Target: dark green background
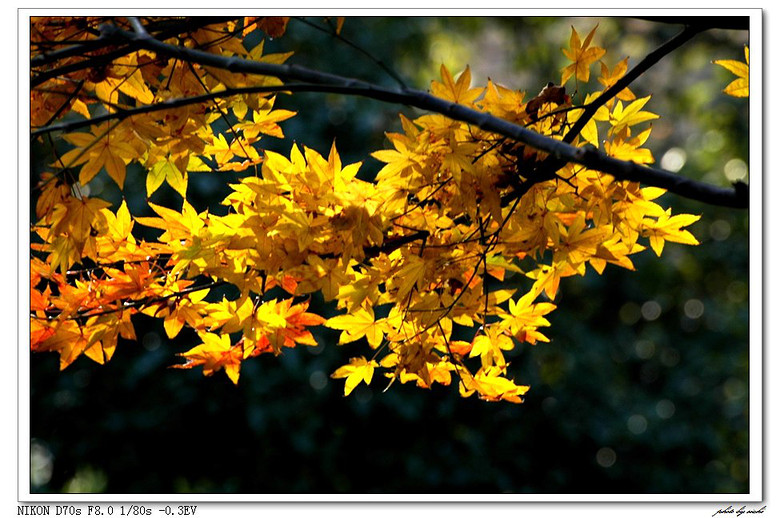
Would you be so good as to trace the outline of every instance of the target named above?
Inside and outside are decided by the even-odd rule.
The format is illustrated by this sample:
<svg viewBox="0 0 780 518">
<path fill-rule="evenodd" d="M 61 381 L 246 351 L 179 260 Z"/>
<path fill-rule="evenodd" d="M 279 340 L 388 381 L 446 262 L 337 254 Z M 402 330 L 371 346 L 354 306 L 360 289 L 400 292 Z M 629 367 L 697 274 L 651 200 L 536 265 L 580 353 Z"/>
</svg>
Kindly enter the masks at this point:
<svg viewBox="0 0 780 518">
<path fill-rule="evenodd" d="M 510 358 L 517 381 L 533 386 L 522 406 L 459 398 L 454 387 L 426 390 L 396 384 L 385 393 L 382 379 L 343 398 L 343 381 L 326 378 L 352 354 L 363 354 L 363 344 L 336 347 L 337 334 L 323 328 L 318 331 L 319 347 L 288 350 L 280 357 L 261 357 L 244 363 L 239 385 L 234 387 L 223 373 L 206 379 L 200 372 L 168 369 L 197 337 L 186 330 L 172 342 L 166 338 L 160 322 L 142 317 L 135 322 L 140 343 L 121 342 L 112 362 L 101 367 L 84 357 L 60 374 L 56 354 L 32 355 L 30 379 L 34 492 L 180 493 L 640 493 L 748 493 L 748 212 L 693 203 L 666 194 L 664 204 L 702 217 L 691 229 L 702 245 L 690 247 L 668 243 L 660 260 L 649 249 L 635 259 L 636 273 L 609 267 L 603 274 L 563 280 L 558 310 L 551 314 L 550 343 L 521 347 Z M 676 26 L 622 18 L 387 18 L 347 19 L 341 34 L 400 72 L 409 85 L 426 90 L 443 60 L 455 73 L 470 64 L 476 86 L 488 78 L 533 95 L 548 81 L 559 81 L 572 24 L 583 37 L 598 22 L 596 41 L 606 48 L 609 67 L 628 55 L 632 65 L 680 29 Z M 743 59 L 748 32 L 715 30 L 702 34 L 654 68 L 630 87 L 639 97 L 654 94 L 646 108 L 660 114 L 649 142 L 657 161 L 673 146 L 684 150 L 688 158 L 679 173 L 727 186 L 724 168 L 732 159 L 748 160 L 748 100 L 731 98 L 719 92 L 734 76 L 710 62 L 715 59 Z M 381 165 L 367 154 L 386 145 L 382 131 L 399 131 L 398 106 L 322 93 L 279 98 L 276 106 L 299 111 L 298 117 L 283 123 L 286 141 L 264 140 L 268 147 L 287 153 L 293 140 L 326 154 L 334 138 L 345 163 L 365 159 L 361 175 L 369 178 Z M 266 43 L 267 52 L 294 49 L 294 63 L 392 85 L 393 80 L 364 56 L 308 24 L 293 19 L 284 37 Z M 211 207 L 227 193 L 228 176 L 190 175 L 191 202 L 199 209 Z M 140 172 L 129 171 L 125 192 L 134 215 L 143 215 L 144 184 Z M 94 193 L 120 200 L 103 171 L 90 186 Z M 152 200 L 177 208 L 181 200 L 165 185 Z M 306 18 L 309 23 L 326 28 L 323 18 Z M 33 148 L 44 162 L 46 148 Z"/>
</svg>

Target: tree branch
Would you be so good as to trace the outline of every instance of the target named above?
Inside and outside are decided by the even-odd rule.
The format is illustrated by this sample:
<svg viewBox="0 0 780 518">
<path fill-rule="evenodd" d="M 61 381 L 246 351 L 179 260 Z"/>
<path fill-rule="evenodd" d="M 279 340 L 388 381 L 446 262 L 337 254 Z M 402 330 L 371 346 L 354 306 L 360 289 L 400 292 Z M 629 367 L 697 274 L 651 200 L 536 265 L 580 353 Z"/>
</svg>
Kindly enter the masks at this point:
<svg viewBox="0 0 780 518">
<path fill-rule="evenodd" d="M 77 311 L 75 315 L 67 317 L 63 320 L 74 320 L 94 317 L 132 309 L 136 310 L 166 301 L 170 299 L 180 297 L 198 291 L 229 285 L 228 281 L 220 280 L 216 280 L 209 283 L 200 285 L 190 286 L 179 291 L 164 295 L 131 300 L 117 300 L 122 304 L 118 306 L 103 308 L 87 308 Z M 38 317 L 31 310 L 31 317 L 46 320 L 54 320 L 58 318 L 59 314 L 42 317 Z"/>
<path fill-rule="evenodd" d="M 271 85 L 235 88 L 229 88 L 196 96 L 166 100 L 157 103 L 131 108 L 114 107 L 116 111 L 89 119 L 75 120 L 41 127 L 32 131 L 30 135 L 32 138 L 46 134 L 61 131 L 67 132 L 95 125 L 112 120 L 122 120 L 137 115 L 178 108 L 194 104 L 210 101 L 215 99 L 256 93 L 317 92 L 361 95 L 358 91 L 352 88 L 308 83 L 289 83 L 284 85 Z"/>
<path fill-rule="evenodd" d="M 85 69 L 107 64 L 118 58 L 140 49 L 136 43 L 132 42 L 108 53 L 95 56 L 88 56 L 80 61 L 41 72 L 31 78 L 31 88 L 39 85 L 53 78 Z M 31 70 L 69 57 L 73 57 L 108 47 L 118 42 L 116 35 L 103 32 L 98 38 L 69 46 L 58 50 L 36 56 L 30 60 Z M 183 23 L 163 24 L 159 32 L 154 36 L 162 40 L 167 39 L 185 32 L 193 31 L 206 26 L 235 18 L 227 17 L 198 17 L 185 20 Z"/>
<path fill-rule="evenodd" d="M 701 25 L 688 25 L 679 34 L 649 54 L 611 87 L 604 91 L 598 98 L 586 105 L 583 113 L 573 125 L 562 140 L 568 143 L 572 142 L 600 107 L 604 105 L 665 56 L 681 46 L 697 34 L 708 28 Z"/>
<path fill-rule="evenodd" d="M 578 155 L 576 162 L 590 169 L 606 172 L 617 179 L 638 182 L 665 189 L 685 198 L 710 204 L 734 208 L 748 208 L 749 204 L 748 185 L 742 182 L 735 182 L 731 188 L 724 188 L 701 182 L 663 170 L 616 159 L 599 152 L 593 146 L 586 146 L 578 149 Z"/>
<path fill-rule="evenodd" d="M 273 76 L 285 81 L 300 81 L 321 86 L 323 91 L 349 93 L 389 103 L 412 106 L 476 126 L 486 131 L 499 134 L 545 152 L 562 161 L 577 163 L 608 174 L 619 180 L 637 181 L 652 186 L 660 187 L 676 194 L 706 203 L 738 208 L 748 208 L 747 188 L 723 188 L 687 179 L 666 171 L 612 158 L 594 149 L 579 148 L 558 140 L 542 135 L 510 122 L 456 103 L 450 102 L 421 91 L 407 88 L 391 89 L 356 79 L 317 71 L 294 65 L 283 65 L 246 60 L 234 56 L 226 57 L 164 43 L 142 32 L 128 32 L 113 26 L 104 27 L 104 32 L 124 38 L 140 47 L 160 54 L 198 64 L 239 73 Z"/>
</svg>

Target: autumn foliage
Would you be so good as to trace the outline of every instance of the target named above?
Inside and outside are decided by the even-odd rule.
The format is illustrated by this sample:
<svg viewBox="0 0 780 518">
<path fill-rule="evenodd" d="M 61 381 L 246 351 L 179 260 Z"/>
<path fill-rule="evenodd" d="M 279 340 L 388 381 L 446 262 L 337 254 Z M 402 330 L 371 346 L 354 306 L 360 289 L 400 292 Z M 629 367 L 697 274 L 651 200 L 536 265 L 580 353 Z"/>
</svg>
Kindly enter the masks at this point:
<svg viewBox="0 0 780 518">
<path fill-rule="evenodd" d="M 344 164 L 336 147 L 321 151 L 293 143 L 285 155 L 263 149 L 266 136 L 284 138 L 283 126 L 295 113 L 278 107 L 282 96 L 296 90 L 278 77 L 232 71 L 235 60 L 283 65 L 293 53 L 265 54 L 263 42 L 247 49 L 246 36 L 258 32 L 281 39 L 288 27 L 285 18 L 241 18 L 223 21 L 170 18 L 44 18 L 31 19 L 31 129 L 34 138 L 55 138 L 69 143 L 69 151 L 53 158 L 33 191 L 36 218 L 31 229 L 31 351 L 58 353 L 62 370 L 83 355 L 101 364 L 110 360 L 118 344 L 136 339 L 133 322 L 142 315 L 162 320 L 167 337 L 174 338 L 187 326 L 200 338 L 174 368 L 202 367 L 205 376 L 222 370 L 237 384 L 243 362 L 264 353 L 281 354 L 286 347 L 317 345 L 311 329 L 321 325 L 341 332 L 337 343 L 362 342 L 366 352 L 337 369 L 332 377 L 345 379 L 345 395 L 380 372 L 386 384 L 411 382 L 420 387 L 456 384 L 461 395 L 520 403 L 529 386 L 516 382 L 507 357 L 521 343 L 549 342 L 548 320 L 563 279 L 612 265 L 633 270 L 632 256 L 648 248 L 660 256 L 668 242 L 696 245 L 697 240 L 688 228 L 699 216 L 673 213 L 662 204 L 663 188 L 620 179 L 577 162 L 555 163 L 556 156 L 435 111 L 413 119 L 400 114 L 400 127 L 386 133 L 389 146 L 365 158 L 384 164 L 372 182 L 357 178 L 361 163 Z M 614 57 L 597 45 L 598 31 L 594 26 L 583 39 L 572 27 L 560 84 L 551 83 L 535 96 L 493 82 L 473 87 L 468 66 L 456 76 L 442 65 L 440 78 L 430 83 L 430 95 L 511 122 L 546 137 L 642 166 L 655 162 L 646 144 L 652 130 L 651 97 L 637 98 L 626 86 L 590 114 L 585 108 L 627 74 L 629 58 Z M 132 215 L 125 201 L 118 205 L 86 194 L 85 187 L 103 170 L 122 189 L 127 182 L 144 182 L 152 216 Z M 242 173 L 220 205 L 198 212 L 187 199 L 189 176 L 195 174 L 219 175 L 228 171 Z M 150 35 L 162 42 L 224 58 L 225 67 L 188 60 L 143 44 Z M 747 63 L 718 61 L 739 76 L 725 93 L 747 96 Z M 310 311 L 310 297 L 319 292 L 339 310 L 329 319 Z M 180 196 L 180 203 L 170 208 L 151 201 L 166 184 Z M 216 288 L 230 285 L 238 295 L 233 298 L 212 296 Z M 156 240 L 139 239 L 139 226 L 159 230 Z M 585 93 L 592 72 L 598 73 L 598 87 Z M 143 178 L 129 173 L 130 164 L 141 165 Z M 581 129 L 570 134 L 582 116 Z"/>
</svg>

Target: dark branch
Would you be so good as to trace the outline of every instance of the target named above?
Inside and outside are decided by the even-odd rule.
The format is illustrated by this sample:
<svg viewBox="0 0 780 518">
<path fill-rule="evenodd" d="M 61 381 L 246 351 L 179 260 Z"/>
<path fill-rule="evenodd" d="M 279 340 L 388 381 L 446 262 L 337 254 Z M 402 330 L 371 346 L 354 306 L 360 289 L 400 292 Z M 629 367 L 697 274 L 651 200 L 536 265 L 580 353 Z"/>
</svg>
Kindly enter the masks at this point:
<svg viewBox="0 0 780 518">
<path fill-rule="evenodd" d="M 594 170 L 604 171 L 618 179 L 639 182 L 662 188 L 681 196 L 700 202 L 734 208 L 748 208 L 749 197 L 747 185 L 741 182 L 735 183 L 733 188 L 723 188 L 693 180 L 667 171 L 617 159 L 604 155 L 591 146 L 577 148 L 580 156 L 576 162 Z M 652 182 L 648 182 L 647 178 L 652 178 Z"/>
<path fill-rule="evenodd" d="M 440 114 L 478 127 L 486 131 L 499 134 L 550 154 L 564 163 L 573 162 L 608 174 L 619 180 L 637 181 L 649 185 L 664 188 L 673 193 L 707 203 L 743 208 L 748 208 L 748 197 L 745 189 L 722 188 L 687 179 L 662 170 L 611 158 L 596 150 L 586 150 L 537 133 L 489 114 L 438 98 L 422 91 L 405 88 L 398 90 L 386 88 L 360 80 L 317 71 L 294 65 L 281 65 L 247 60 L 235 57 L 220 56 L 192 49 L 170 45 L 157 40 L 142 32 L 132 33 L 111 26 L 103 31 L 126 39 L 142 48 L 189 62 L 239 73 L 255 74 L 276 77 L 284 81 L 299 81 L 323 86 L 323 91 L 340 92 L 348 90 L 350 94 L 371 98 L 389 103 L 412 106 Z M 549 179 L 549 174 L 543 177 Z"/>
<path fill-rule="evenodd" d="M 707 28 L 700 25 L 688 26 L 679 34 L 649 54 L 611 87 L 605 91 L 597 98 L 586 106 L 582 114 L 564 137 L 564 141 L 568 143 L 572 142 L 600 107 L 604 105 L 665 56 L 681 46 L 697 34 Z"/>
<path fill-rule="evenodd" d="M 372 258 L 377 256 L 381 253 L 389 253 L 407 244 L 414 242 L 414 241 L 427 239 L 430 235 L 429 231 L 422 230 L 411 234 L 388 239 L 384 241 L 382 245 L 377 245 L 366 247 L 366 258 Z"/>
<path fill-rule="evenodd" d="M 110 63 L 114 60 L 133 52 L 141 48 L 135 42 L 131 42 L 107 53 L 96 56 L 85 56 L 83 60 L 65 65 L 41 72 L 31 78 L 31 89 L 53 78 L 85 69 L 97 67 Z M 81 56 L 88 52 L 102 49 L 126 40 L 113 34 L 102 33 L 97 39 L 90 40 L 32 58 L 30 62 L 32 69 L 46 65 L 68 57 Z M 227 17 L 196 17 L 187 19 L 180 23 L 163 24 L 154 37 L 163 40 L 184 33 L 193 31 L 205 26 L 232 19 Z M 148 26 L 146 30 L 151 30 Z"/>
<path fill-rule="evenodd" d="M 114 112 L 94 117 L 90 119 L 77 120 L 41 127 L 30 132 L 32 138 L 53 132 L 62 131 L 66 132 L 103 123 L 112 120 L 122 120 L 137 115 L 178 108 L 190 105 L 233 96 L 261 93 L 294 92 L 319 92 L 351 94 L 360 95 L 350 88 L 341 88 L 325 85 L 305 83 L 292 83 L 284 85 L 231 88 L 191 97 L 171 99 L 152 104 L 131 108 L 116 107 Z"/>
<path fill-rule="evenodd" d="M 194 292 L 228 285 L 228 282 L 223 280 L 215 280 L 206 284 L 191 286 L 167 295 L 130 300 L 120 300 L 121 305 L 112 307 L 102 308 L 85 308 L 76 312 L 74 315 L 67 318 L 64 320 L 74 320 L 104 315 L 122 311 L 147 307 L 164 302 L 170 299 L 181 297 Z M 46 316 L 44 320 L 55 320 L 60 313 Z M 40 318 L 33 314 L 31 314 L 31 318 Z"/>
</svg>

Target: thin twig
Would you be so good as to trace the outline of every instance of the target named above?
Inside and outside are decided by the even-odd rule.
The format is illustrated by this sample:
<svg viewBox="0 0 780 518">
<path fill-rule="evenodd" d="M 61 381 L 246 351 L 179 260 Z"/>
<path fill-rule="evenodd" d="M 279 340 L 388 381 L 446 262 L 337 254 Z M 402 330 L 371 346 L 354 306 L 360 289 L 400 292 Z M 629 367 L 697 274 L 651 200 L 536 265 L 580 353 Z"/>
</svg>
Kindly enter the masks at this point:
<svg viewBox="0 0 780 518">
<path fill-rule="evenodd" d="M 601 106 L 603 106 L 664 57 L 681 46 L 696 35 L 707 28 L 698 24 L 694 26 L 687 26 L 677 35 L 656 49 L 648 55 L 613 85 L 590 103 L 586 105 L 582 114 L 563 138 L 564 142 L 571 143 Z"/>
<path fill-rule="evenodd" d="M 44 71 L 32 77 L 30 82 L 31 88 L 39 85 L 50 79 L 81 70 L 103 66 L 118 58 L 136 51 L 141 47 L 131 41 L 130 43 L 104 54 L 97 56 L 90 56 L 80 61 Z M 72 48 L 70 47 L 41 56 L 37 56 L 31 60 L 31 68 L 39 67 L 67 57 L 77 56 L 86 51 L 92 51 L 109 47 L 117 43 L 115 35 L 103 31 L 98 38 L 80 43 Z M 234 17 L 195 17 L 186 19 L 181 23 L 176 23 L 165 26 L 153 37 L 164 40 L 182 33 L 193 31 L 205 26 L 234 19 Z M 86 43 L 94 41 L 99 43 Z M 105 25 L 104 28 L 113 26 Z"/>
<path fill-rule="evenodd" d="M 400 76 L 382 60 L 377 58 L 363 48 L 349 40 L 335 30 L 327 31 L 322 27 L 309 21 L 302 17 L 294 17 L 292 18 L 307 25 L 315 29 L 323 32 L 337 39 L 343 43 L 358 51 L 372 61 L 396 81 L 401 88 L 406 88 L 407 86 Z"/>
<path fill-rule="evenodd" d="M 154 297 L 145 297 L 141 299 L 120 301 L 121 305 L 117 307 L 103 309 L 99 311 L 94 311 L 99 308 L 87 308 L 77 311 L 77 314 L 66 318 L 65 320 L 73 320 L 87 318 L 109 314 L 130 309 L 136 309 L 140 307 L 149 306 L 174 298 L 183 296 L 193 292 L 228 285 L 227 281 L 221 280 L 219 281 L 214 281 L 208 284 L 187 287 L 179 291 L 166 295 Z M 59 318 L 55 315 L 43 318 L 31 313 L 31 317 L 46 320 L 54 320 Z"/>
</svg>

